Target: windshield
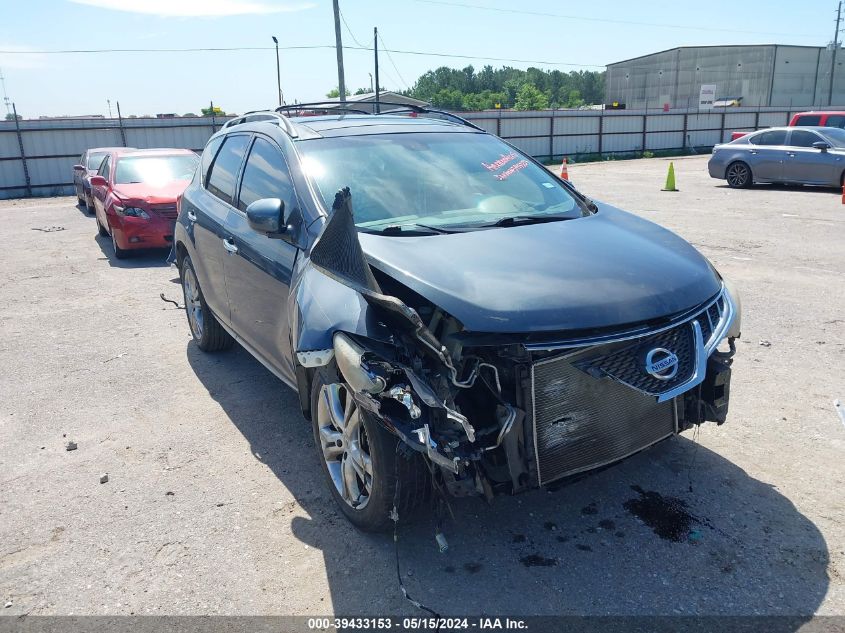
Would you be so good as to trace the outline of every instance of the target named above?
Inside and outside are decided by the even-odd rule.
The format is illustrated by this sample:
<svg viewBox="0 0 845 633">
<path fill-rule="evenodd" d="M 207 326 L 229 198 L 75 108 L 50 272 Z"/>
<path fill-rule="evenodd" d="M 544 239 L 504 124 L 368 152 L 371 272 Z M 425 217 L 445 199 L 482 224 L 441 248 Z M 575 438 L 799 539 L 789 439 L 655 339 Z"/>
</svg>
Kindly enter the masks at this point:
<svg viewBox="0 0 845 633">
<path fill-rule="evenodd" d="M 506 217 L 546 215 L 561 219 L 580 218 L 589 213 L 571 193 L 548 172 L 493 136 L 473 133 L 399 133 L 395 134 L 351 136 L 301 141 L 299 146 L 305 171 L 321 194 L 327 208 L 331 208 L 336 192 L 346 186 L 350 187 L 356 225 L 360 228 L 378 230 L 390 226 L 417 225 L 442 229 L 490 225 Z"/>
<path fill-rule="evenodd" d="M 116 165 L 115 184 L 147 183 L 154 185 L 163 185 L 176 180 L 191 180 L 199 160 L 197 155 L 180 154 L 181 155 L 127 156 L 120 158 Z"/>
<path fill-rule="evenodd" d="M 97 153 L 93 153 L 88 155 L 86 168 L 89 170 L 94 170 L 98 169 L 104 158 L 106 154 L 105 152 L 99 152 Z"/>
<path fill-rule="evenodd" d="M 838 147 L 845 147 L 845 130 L 838 128 L 828 128 L 821 131 L 822 135 L 830 141 L 833 146 Z"/>
</svg>

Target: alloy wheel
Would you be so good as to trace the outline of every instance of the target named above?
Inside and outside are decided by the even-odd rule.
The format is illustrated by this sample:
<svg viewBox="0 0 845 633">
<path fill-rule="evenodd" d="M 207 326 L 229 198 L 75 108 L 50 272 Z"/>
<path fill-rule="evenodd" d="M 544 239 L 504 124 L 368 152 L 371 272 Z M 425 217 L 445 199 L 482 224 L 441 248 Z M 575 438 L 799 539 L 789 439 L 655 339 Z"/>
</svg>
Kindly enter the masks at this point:
<svg viewBox="0 0 845 633">
<path fill-rule="evenodd" d="M 185 267 L 183 274 L 183 288 L 187 315 L 192 332 L 197 339 L 201 339 L 203 335 L 204 325 L 202 306 L 198 284 L 193 270 L 189 267 Z"/>
<path fill-rule="evenodd" d="M 740 163 L 735 163 L 728 168 L 727 179 L 730 185 L 737 187 L 742 187 L 747 184 L 749 176 L 749 171 L 747 167 Z"/>
<path fill-rule="evenodd" d="M 337 491 L 346 504 L 357 510 L 363 509 L 368 503 L 372 490 L 373 472 L 367 435 L 359 409 L 345 385 L 338 382 L 322 386 L 319 395 L 316 415 L 322 453 L 329 473 Z"/>
</svg>

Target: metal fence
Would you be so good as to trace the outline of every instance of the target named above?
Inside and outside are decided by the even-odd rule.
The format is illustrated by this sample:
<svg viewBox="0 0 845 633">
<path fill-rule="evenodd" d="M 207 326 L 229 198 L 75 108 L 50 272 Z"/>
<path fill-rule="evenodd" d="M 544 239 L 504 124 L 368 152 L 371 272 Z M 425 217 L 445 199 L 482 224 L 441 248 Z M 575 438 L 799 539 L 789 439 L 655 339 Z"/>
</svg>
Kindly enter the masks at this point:
<svg viewBox="0 0 845 633">
<path fill-rule="evenodd" d="M 701 151 L 729 139 L 732 131 L 751 131 L 759 128 L 786 125 L 795 111 L 776 107 L 760 107 L 705 111 L 674 109 L 667 112 L 657 111 L 550 110 L 527 112 L 504 111 L 461 113 L 464 117 L 490 132 L 502 137 L 532 156 L 543 159 L 559 159 L 564 156 L 577 157 L 592 155 L 634 154 L 649 151 L 683 152 L 693 148 Z M 72 168 L 84 150 L 91 147 L 126 146 L 139 148 L 176 147 L 200 150 L 209 138 L 227 119 L 219 117 L 164 119 L 61 119 L 0 122 L 0 198 L 64 195 L 72 195 Z"/>
<path fill-rule="evenodd" d="M 29 196 L 73 195 L 72 168 L 86 148 L 123 146 L 139 148 L 166 147 L 186 148 L 200 151 L 208 139 L 229 118 L 223 117 L 184 117 L 171 119 L 143 118 L 117 119 L 68 119 L 28 120 L 0 122 L 0 199 Z"/>
<path fill-rule="evenodd" d="M 543 159 L 559 159 L 565 156 L 575 157 L 589 155 L 635 154 L 647 151 L 685 152 L 692 148 L 706 151 L 718 143 L 728 141 L 733 131 L 751 131 L 762 128 L 787 125 L 793 114 L 798 111 L 780 107 L 733 108 L 701 111 L 695 109 L 649 110 L 600 110 L 516 112 L 511 111 L 468 113 L 462 115 L 480 127 L 505 139 L 532 156 Z"/>
</svg>

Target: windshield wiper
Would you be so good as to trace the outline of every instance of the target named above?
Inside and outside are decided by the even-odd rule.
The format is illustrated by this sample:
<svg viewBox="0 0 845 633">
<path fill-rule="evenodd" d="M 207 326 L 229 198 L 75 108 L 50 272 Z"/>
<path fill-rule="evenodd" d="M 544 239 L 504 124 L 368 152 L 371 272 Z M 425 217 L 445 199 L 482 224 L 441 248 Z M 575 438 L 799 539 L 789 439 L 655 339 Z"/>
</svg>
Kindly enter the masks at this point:
<svg viewBox="0 0 845 633">
<path fill-rule="evenodd" d="M 359 227 L 360 230 L 369 233 L 373 233 L 381 235 L 399 235 L 406 236 L 444 234 L 452 232 L 446 230 L 431 226 L 413 223 L 407 223 L 399 225 L 389 225 L 381 228 L 369 227 Z"/>
<path fill-rule="evenodd" d="M 499 219 L 492 223 L 482 224 L 477 226 L 490 227 L 508 227 L 522 225 L 543 223 L 567 220 L 572 219 L 572 216 L 564 215 L 541 214 L 539 215 L 527 215 L 507 216 Z"/>
</svg>

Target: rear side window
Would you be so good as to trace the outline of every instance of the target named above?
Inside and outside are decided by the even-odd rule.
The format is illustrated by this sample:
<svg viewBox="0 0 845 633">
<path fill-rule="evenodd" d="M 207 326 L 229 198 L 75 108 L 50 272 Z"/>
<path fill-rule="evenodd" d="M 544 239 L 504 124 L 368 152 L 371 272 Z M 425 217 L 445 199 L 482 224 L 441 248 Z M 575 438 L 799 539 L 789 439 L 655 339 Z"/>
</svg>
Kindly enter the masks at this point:
<svg viewBox="0 0 845 633">
<path fill-rule="evenodd" d="M 825 126 L 832 127 L 845 128 L 845 116 L 841 115 L 829 115 L 824 124 Z"/>
<path fill-rule="evenodd" d="M 101 163 L 106 155 L 104 152 L 99 152 L 95 153 L 88 154 L 88 156 L 86 167 L 90 170 L 94 170 L 98 168 Z"/>
<path fill-rule="evenodd" d="M 804 130 L 792 130 L 789 145 L 795 147 L 812 147 L 814 142 L 823 141 L 819 136 L 812 132 Z"/>
<path fill-rule="evenodd" d="M 816 126 L 821 124 L 821 115 L 804 115 L 797 118 L 794 125 L 799 126 Z"/>
<path fill-rule="evenodd" d="M 233 204 L 237 173 L 243 158 L 250 137 L 246 135 L 233 135 L 225 138 L 224 142 L 212 164 L 211 171 L 208 176 L 207 187 L 208 191 L 228 204 Z"/>
<path fill-rule="evenodd" d="M 279 149 L 272 143 L 258 136 L 254 143 L 243 172 L 239 197 L 238 208 L 243 211 L 251 203 L 264 198 L 280 198 L 285 204 L 285 208 L 290 210 L 293 199 L 293 188 L 286 163 Z"/>
<path fill-rule="evenodd" d="M 206 145 L 201 157 L 201 179 L 203 187 L 207 185 L 207 178 L 209 169 L 225 137 L 221 136 L 213 139 Z"/>
<path fill-rule="evenodd" d="M 99 169 L 98 174 L 100 175 L 108 181 L 109 179 L 111 167 L 111 156 L 106 156 L 101 165 Z"/>
<path fill-rule="evenodd" d="M 784 145 L 786 141 L 786 131 L 782 130 L 773 130 L 762 133 L 751 138 L 749 140 L 752 144 L 759 145 L 775 146 L 780 145 Z"/>
</svg>

